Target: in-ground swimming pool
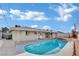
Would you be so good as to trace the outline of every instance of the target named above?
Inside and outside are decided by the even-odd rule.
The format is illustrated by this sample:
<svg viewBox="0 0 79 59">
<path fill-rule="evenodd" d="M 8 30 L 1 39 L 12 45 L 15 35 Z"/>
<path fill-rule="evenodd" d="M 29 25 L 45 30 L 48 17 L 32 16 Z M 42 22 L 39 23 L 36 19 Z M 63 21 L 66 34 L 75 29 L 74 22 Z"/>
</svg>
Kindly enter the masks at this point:
<svg viewBox="0 0 79 59">
<path fill-rule="evenodd" d="M 57 53 L 58 52 L 66 45 L 67 41 L 68 40 L 64 40 L 54 39 L 52 40 L 50 40 L 46 41 L 33 44 L 27 46 L 27 44 L 24 48 L 24 50 L 27 52 L 34 54 L 43 55 Z"/>
</svg>

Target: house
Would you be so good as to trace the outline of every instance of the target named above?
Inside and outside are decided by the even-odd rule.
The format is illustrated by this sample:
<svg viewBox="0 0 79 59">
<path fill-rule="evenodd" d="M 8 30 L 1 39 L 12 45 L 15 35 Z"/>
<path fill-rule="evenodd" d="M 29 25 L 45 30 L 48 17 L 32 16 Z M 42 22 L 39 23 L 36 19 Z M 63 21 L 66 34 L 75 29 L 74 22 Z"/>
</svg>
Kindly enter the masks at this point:
<svg viewBox="0 0 79 59">
<path fill-rule="evenodd" d="M 71 33 L 65 33 L 58 31 L 57 32 L 50 30 L 37 29 L 29 27 L 26 27 L 16 26 L 14 27 L 10 27 L 9 29 L 5 27 L 6 28 L 3 28 L 0 32 L 0 37 L 1 39 L 5 39 L 10 40 L 11 39 L 15 41 L 19 41 L 17 42 L 22 41 L 26 41 L 39 40 L 44 40 L 45 38 L 45 40 L 49 39 L 58 38 L 69 38 L 70 34 Z"/>
<path fill-rule="evenodd" d="M 15 42 L 19 41 L 17 42 L 22 41 L 26 41 L 39 40 L 44 40 L 45 38 L 45 40 L 49 39 L 58 38 L 69 38 L 70 37 L 70 33 L 65 33 L 57 31 L 59 32 L 55 32 L 54 30 L 54 32 L 51 30 L 49 30 L 37 29 L 29 27 L 25 27 L 17 26 L 16 27 L 12 27 L 10 28 L 10 32 L 12 36 L 12 40 L 17 41 Z"/>
<path fill-rule="evenodd" d="M 53 38 L 52 34 L 53 36 L 53 32 L 48 30 L 44 30 L 38 29 L 27 27 L 12 27 L 11 26 L 10 31 L 12 35 L 12 39 L 15 41 L 25 41 L 29 40 L 27 41 L 34 40 L 45 39 L 49 39 Z"/>
</svg>

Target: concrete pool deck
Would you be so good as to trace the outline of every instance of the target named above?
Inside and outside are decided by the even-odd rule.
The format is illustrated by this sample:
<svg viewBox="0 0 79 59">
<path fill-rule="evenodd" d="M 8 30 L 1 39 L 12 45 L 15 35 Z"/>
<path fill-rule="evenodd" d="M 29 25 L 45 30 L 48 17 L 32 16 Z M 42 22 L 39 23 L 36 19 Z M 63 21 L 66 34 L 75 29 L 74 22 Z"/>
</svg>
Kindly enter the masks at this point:
<svg viewBox="0 0 79 59">
<path fill-rule="evenodd" d="M 79 40 L 78 39 L 70 38 L 64 38 L 68 40 L 68 41 L 72 41 L 73 43 L 73 49 L 72 47 L 73 52 L 73 56 L 79 56 Z M 26 54 L 24 53 L 20 54 L 16 56 L 26 56 Z M 31 53 L 26 53 L 29 54 Z M 71 46 L 70 45 L 70 47 L 71 47 Z M 67 52 L 68 52 L 68 51 L 67 50 Z M 34 54 L 33 53 L 33 55 L 34 55 Z"/>
<path fill-rule="evenodd" d="M 31 40 L 33 41 L 28 41 L 16 42 L 16 55 L 20 54 L 25 52 L 24 47 L 26 45 L 27 45 L 40 42 L 46 41 L 48 40 Z"/>
<path fill-rule="evenodd" d="M 16 51 L 15 46 L 15 42 L 12 40 L 7 40 L 3 39 L 5 40 L 0 40 L 0 56 L 11 56 L 15 55 Z"/>
<path fill-rule="evenodd" d="M 72 41 L 74 43 L 73 46 L 73 56 L 79 56 L 79 40 L 78 39 L 70 38 L 64 38 L 68 40 L 68 41 Z M 23 42 L 19 44 L 25 43 Z M 19 55 L 21 55 L 20 53 Z M 24 56 L 24 53 L 23 54 Z M 18 55 L 17 54 L 17 56 L 18 56 Z"/>
<path fill-rule="evenodd" d="M 68 45 L 64 46 L 66 47 L 64 48 L 59 52 L 54 54 L 48 55 L 42 55 L 45 56 L 72 56 L 73 54 L 73 45 L 72 47 L 73 43 L 74 42 L 70 42 L 66 44 Z M 27 53 L 29 52 L 25 52 L 21 54 L 16 55 L 19 56 L 35 56 L 35 55 L 36 54 Z M 41 55 L 36 55 L 36 56 L 40 56 Z"/>
<path fill-rule="evenodd" d="M 30 42 L 30 41 L 26 41 L 26 42 L 18 42 L 18 43 L 16 43 L 13 40 L 0 40 L 0 50 L 1 52 L 0 53 L 2 53 L 2 51 L 1 50 L 3 50 L 3 48 L 4 48 L 4 52 L 7 51 L 7 52 L 10 51 L 10 54 L 8 53 L 8 55 L 24 56 L 25 55 L 25 56 L 29 56 L 24 54 L 25 53 L 25 51 L 20 51 L 18 47 L 20 47 L 20 48 L 23 46 L 19 46 L 23 44 L 26 44 L 26 43 L 32 43 L 32 42 L 41 42 L 41 41 L 47 41 L 47 40 L 32 41 Z M 74 38 L 66 38 L 68 40 L 74 43 L 73 45 L 70 46 L 69 48 L 70 51 L 73 50 L 73 56 L 79 56 L 79 40 L 78 39 L 74 39 Z M 72 49 L 70 49 L 71 46 L 73 46 L 73 48 Z M 2 44 L 5 44 L 4 47 L 3 46 Z M 14 48 L 16 47 L 17 44 L 17 49 Z M 67 51 L 65 53 L 70 53 Z M 3 54 L 0 54 L 0 56 L 3 55 Z M 8 50 L 6 50 L 6 46 Z M 6 56 L 7 54 L 4 54 Z M 9 44 L 8 42 L 10 42 Z M 30 53 L 27 53 L 30 54 Z M 65 55 L 62 55 L 65 56 Z M 14 46 L 12 47 L 12 46 Z M 10 49 L 10 48 L 12 48 Z M 17 51 L 15 52 L 15 51 Z M 17 53 L 15 54 L 15 53 Z M 5 42 L 4 42 L 5 41 Z M 3 43 L 2 42 L 3 42 Z M 12 43 L 11 42 L 12 42 Z M 15 44 L 14 44 L 15 43 Z M 10 51 L 11 50 L 11 51 Z M 13 51 L 14 51 L 14 52 Z M 69 55 L 68 55 L 69 56 Z"/>
<path fill-rule="evenodd" d="M 54 54 L 48 55 L 47 56 L 72 56 L 73 55 L 73 42 L 72 41 L 69 41 L 62 50 L 60 50 L 60 52 Z M 35 56 L 36 54 L 32 54 L 27 52 L 23 52 L 23 53 L 19 54 L 17 56 Z M 40 55 L 37 55 L 37 56 L 40 56 Z M 46 56 L 46 55 L 45 56 Z"/>
</svg>

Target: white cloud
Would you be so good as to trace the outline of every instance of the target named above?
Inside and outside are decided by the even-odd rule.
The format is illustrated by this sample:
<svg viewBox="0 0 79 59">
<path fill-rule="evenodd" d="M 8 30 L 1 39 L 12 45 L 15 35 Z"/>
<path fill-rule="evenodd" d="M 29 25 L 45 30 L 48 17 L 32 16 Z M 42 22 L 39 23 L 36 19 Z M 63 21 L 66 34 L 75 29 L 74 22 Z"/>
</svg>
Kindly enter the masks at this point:
<svg viewBox="0 0 79 59">
<path fill-rule="evenodd" d="M 7 13 L 7 11 L 2 9 L 0 9 L 0 18 L 3 18 Z"/>
<path fill-rule="evenodd" d="M 70 17 L 71 19 L 72 15 L 70 14 L 66 14 L 66 15 L 58 17 L 57 18 L 58 21 L 64 21 L 65 22 L 69 20 Z"/>
<path fill-rule="evenodd" d="M 36 25 L 32 25 L 29 27 L 33 28 L 37 28 L 46 30 L 48 30 L 46 29 L 51 30 L 51 27 L 47 25 L 42 26 Z"/>
<path fill-rule="evenodd" d="M 71 13 L 76 10 L 78 9 L 78 7 L 73 5 L 74 4 L 60 4 L 62 5 L 57 7 L 59 8 L 56 8 L 56 13 L 57 11 L 59 16 L 56 18 L 58 21 L 62 21 L 67 22 L 65 21 L 71 20 L 69 19 L 73 16 L 72 15 Z"/>
<path fill-rule="evenodd" d="M 72 25 L 71 30 L 74 29 L 74 25 L 73 27 Z"/>
<path fill-rule="evenodd" d="M 0 9 L 0 15 L 4 15 L 8 12 L 7 11 Z"/>
<path fill-rule="evenodd" d="M 20 16 L 22 13 L 20 10 L 16 9 L 10 9 L 10 13 L 16 16 Z"/>
<path fill-rule="evenodd" d="M 32 28 L 37 28 L 39 26 L 37 25 L 31 25 Z"/>
<path fill-rule="evenodd" d="M 21 10 L 15 9 L 10 9 L 10 17 L 13 18 L 21 18 L 22 15 L 23 17 L 23 12 L 19 11 Z"/>
<path fill-rule="evenodd" d="M 74 26 L 71 26 L 71 30 L 72 30 L 76 29 L 76 25 L 74 23 Z"/>
<path fill-rule="evenodd" d="M 43 20 L 47 20 L 49 18 L 46 17 L 44 12 L 32 11 L 27 11 L 25 14 L 25 19 L 38 20 L 38 21 Z"/>
<path fill-rule="evenodd" d="M 34 20 L 38 20 L 39 21 L 43 20 L 47 20 L 49 19 L 44 16 L 37 16 L 39 17 L 35 17 Z"/>
<path fill-rule="evenodd" d="M 45 29 L 51 29 L 51 27 L 46 25 L 41 28 Z"/>
<path fill-rule="evenodd" d="M 27 11 L 25 12 L 15 9 L 16 10 L 12 9 L 10 11 L 11 15 L 23 20 L 38 20 L 36 21 L 47 20 L 48 19 L 45 14 L 44 12 L 34 11 Z"/>
</svg>

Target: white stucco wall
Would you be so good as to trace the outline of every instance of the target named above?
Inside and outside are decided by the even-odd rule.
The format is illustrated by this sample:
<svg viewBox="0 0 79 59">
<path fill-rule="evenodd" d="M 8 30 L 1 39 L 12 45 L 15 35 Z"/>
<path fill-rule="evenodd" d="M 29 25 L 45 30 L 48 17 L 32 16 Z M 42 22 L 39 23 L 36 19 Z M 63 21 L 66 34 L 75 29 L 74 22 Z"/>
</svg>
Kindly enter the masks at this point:
<svg viewBox="0 0 79 59">
<path fill-rule="evenodd" d="M 22 41 L 26 40 L 25 32 L 23 31 L 12 31 L 12 39 L 15 41 Z"/>
<path fill-rule="evenodd" d="M 52 36 L 52 38 L 56 38 L 56 35 L 58 34 L 53 33 Z"/>
<path fill-rule="evenodd" d="M 34 34 L 34 32 L 31 32 L 26 35 L 26 31 L 12 31 L 12 39 L 15 41 L 24 41 L 35 40 L 39 40 L 37 39 L 41 36 L 40 35 L 37 31 L 37 34 Z M 45 38 L 45 34 L 43 33 L 41 34 L 42 38 Z"/>
</svg>

